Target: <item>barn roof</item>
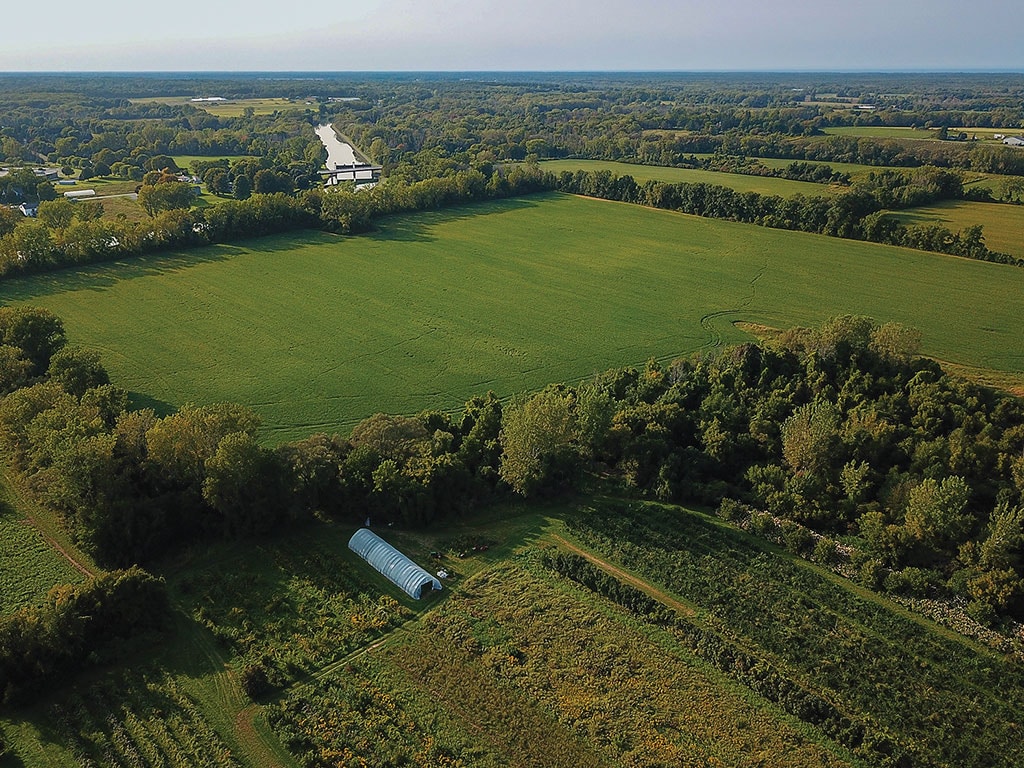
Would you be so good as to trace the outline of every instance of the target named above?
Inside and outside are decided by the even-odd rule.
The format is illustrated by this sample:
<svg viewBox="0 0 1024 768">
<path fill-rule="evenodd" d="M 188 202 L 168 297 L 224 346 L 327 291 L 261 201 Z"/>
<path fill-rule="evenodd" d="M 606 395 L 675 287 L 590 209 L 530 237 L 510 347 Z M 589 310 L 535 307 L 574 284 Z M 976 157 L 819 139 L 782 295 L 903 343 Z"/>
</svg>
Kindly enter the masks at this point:
<svg viewBox="0 0 1024 768">
<path fill-rule="evenodd" d="M 440 581 L 384 540 L 368 529 L 362 528 L 355 532 L 349 542 L 349 547 L 379 572 L 415 599 L 420 599 L 425 588 L 442 589 Z"/>
</svg>

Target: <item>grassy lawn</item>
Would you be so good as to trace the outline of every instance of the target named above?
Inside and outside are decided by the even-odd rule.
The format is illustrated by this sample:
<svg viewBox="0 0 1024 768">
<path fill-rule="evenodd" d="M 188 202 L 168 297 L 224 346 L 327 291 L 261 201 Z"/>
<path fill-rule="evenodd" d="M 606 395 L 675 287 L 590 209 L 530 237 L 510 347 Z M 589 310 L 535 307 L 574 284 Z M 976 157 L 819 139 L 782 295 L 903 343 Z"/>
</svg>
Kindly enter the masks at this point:
<svg viewBox="0 0 1024 768">
<path fill-rule="evenodd" d="M 664 360 L 748 337 L 731 323 L 742 320 L 778 327 L 815 324 L 837 314 L 861 314 L 922 329 L 925 353 L 966 365 L 1019 374 L 1024 368 L 1024 270 L 898 248 L 769 229 L 559 194 L 551 194 L 384 220 L 375 234 L 348 238 L 310 232 L 60 272 L 0 284 L 0 301 L 43 305 L 63 318 L 71 341 L 99 351 L 114 380 L 137 394 L 137 402 L 165 409 L 187 402 L 237 401 L 252 406 L 262 415 L 268 442 L 299 438 L 319 430 L 347 432 L 355 422 L 375 412 L 414 413 L 423 409 L 459 409 L 469 397 L 492 390 L 502 397 L 555 382 L 580 380 L 612 367 Z"/>
<path fill-rule="evenodd" d="M 0 507 L 0 615 L 8 614 L 24 606 L 40 604 L 50 588 L 55 585 L 82 581 L 84 577 L 45 540 L 38 530 L 4 503 Z"/>
<path fill-rule="evenodd" d="M 593 171 L 607 171 L 620 176 L 630 175 L 639 183 L 652 180 L 674 183 L 705 183 L 727 187 L 740 192 L 755 192 L 760 194 L 790 197 L 800 194 L 807 196 L 814 196 L 830 193 L 827 185 L 776 178 L 717 172 L 697 169 L 640 165 L 610 161 L 590 160 L 548 160 L 541 163 L 542 169 L 556 173 L 580 170 Z"/>
<path fill-rule="evenodd" d="M 194 162 L 208 162 L 223 159 L 227 159 L 230 163 L 238 160 L 254 158 L 256 156 L 248 155 L 215 155 L 211 156 L 191 155 L 173 155 L 172 157 L 178 167 L 183 169 L 188 168 L 189 170 Z"/>
<path fill-rule="evenodd" d="M 963 201 L 944 201 L 934 205 L 895 212 L 896 216 L 905 224 L 917 224 L 938 223 L 955 232 L 976 224 L 983 225 L 986 246 L 993 250 L 1024 258 L 1024 206 Z"/>
</svg>

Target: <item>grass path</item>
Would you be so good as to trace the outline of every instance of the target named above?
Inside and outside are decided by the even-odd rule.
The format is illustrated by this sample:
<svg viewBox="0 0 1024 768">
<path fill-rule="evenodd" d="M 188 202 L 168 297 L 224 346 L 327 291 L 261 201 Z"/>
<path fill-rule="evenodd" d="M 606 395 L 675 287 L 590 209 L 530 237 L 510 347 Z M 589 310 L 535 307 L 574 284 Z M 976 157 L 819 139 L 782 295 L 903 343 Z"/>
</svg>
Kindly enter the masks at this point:
<svg viewBox="0 0 1024 768">
<path fill-rule="evenodd" d="M 656 587 L 649 582 L 626 571 L 614 565 L 590 551 L 572 543 L 557 533 L 550 536 L 562 547 L 582 557 L 615 578 L 631 585 L 668 607 L 687 617 L 694 617 L 696 613 L 694 607 L 673 597 L 663 590 Z"/>
</svg>

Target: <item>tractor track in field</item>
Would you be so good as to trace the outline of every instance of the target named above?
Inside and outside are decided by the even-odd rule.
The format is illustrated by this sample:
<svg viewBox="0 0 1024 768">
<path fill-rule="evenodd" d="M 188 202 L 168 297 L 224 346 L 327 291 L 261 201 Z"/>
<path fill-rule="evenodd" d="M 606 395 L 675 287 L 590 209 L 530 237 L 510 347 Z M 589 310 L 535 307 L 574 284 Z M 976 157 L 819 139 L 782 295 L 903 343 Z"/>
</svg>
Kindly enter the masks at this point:
<svg viewBox="0 0 1024 768">
<path fill-rule="evenodd" d="M 663 604 L 675 610 L 685 617 L 692 618 L 697 614 L 694 608 L 640 578 L 635 576 L 571 542 L 559 535 L 552 533 L 552 538 L 556 540 L 559 545 L 582 557 L 605 572 L 619 580 L 634 586 Z"/>
</svg>

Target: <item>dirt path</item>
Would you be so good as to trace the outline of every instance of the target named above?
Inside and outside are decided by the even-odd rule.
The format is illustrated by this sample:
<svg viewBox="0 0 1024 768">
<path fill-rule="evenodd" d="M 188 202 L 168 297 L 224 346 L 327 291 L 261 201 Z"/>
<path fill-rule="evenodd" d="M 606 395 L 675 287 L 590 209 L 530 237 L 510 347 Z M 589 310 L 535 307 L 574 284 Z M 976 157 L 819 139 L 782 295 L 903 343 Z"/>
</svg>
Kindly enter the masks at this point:
<svg viewBox="0 0 1024 768">
<path fill-rule="evenodd" d="M 16 514 L 20 514 L 23 519 L 22 523 L 35 529 L 49 546 L 58 552 L 76 570 L 87 578 L 97 575 L 94 571 L 79 561 L 51 535 L 43 527 L 35 517 L 28 511 L 30 506 L 22 497 L 21 493 L 7 472 L 3 472 L 2 480 L 9 494 L 14 497 Z"/>
<path fill-rule="evenodd" d="M 612 576 L 637 588 L 667 606 L 687 617 L 696 616 L 693 608 L 643 580 L 619 568 L 574 544 L 556 534 L 551 534 L 553 538 L 562 546 L 587 560 Z"/>
</svg>

